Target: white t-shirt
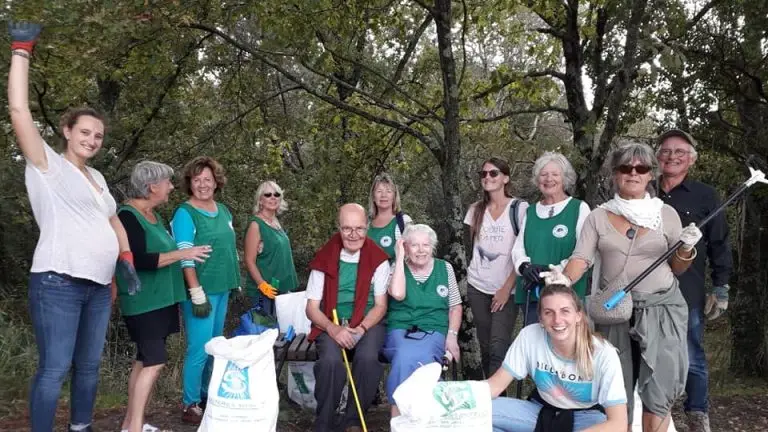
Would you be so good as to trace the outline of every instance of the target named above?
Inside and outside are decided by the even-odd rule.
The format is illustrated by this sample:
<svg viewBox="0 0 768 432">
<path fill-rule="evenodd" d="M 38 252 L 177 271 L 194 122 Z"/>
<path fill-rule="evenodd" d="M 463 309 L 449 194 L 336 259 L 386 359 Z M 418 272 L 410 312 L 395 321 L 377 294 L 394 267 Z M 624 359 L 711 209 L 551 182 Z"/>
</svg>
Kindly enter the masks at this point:
<svg viewBox="0 0 768 432">
<path fill-rule="evenodd" d="M 605 407 L 628 403 L 623 380 L 621 365 L 616 348 L 606 341 L 594 337 L 595 349 L 593 357 L 593 379 L 587 380 L 579 375 L 576 362 L 558 356 L 551 347 L 549 336 L 546 331 L 540 324 L 536 323 L 523 328 L 507 352 L 502 367 L 516 379 L 521 380 L 527 376 L 531 376 L 542 399 L 554 406 L 564 409 L 583 409 L 599 404 Z"/>
<path fill-rule="evenodd" d="M 390 276 L 390 267 L 389 262 L 385 260 L 376 269 L 372 278 L 373 292 L 374 296 L 386 295 Z M 306 290 L 306 298 L 310 300 L 322 300 L 324 291 L 325 273 L 318 270 L 312 270 L 310 274 Z M 359 250 L 353 254 L 348 253 L 343 247 L 340 256 L 340 260 L 349 263 L 358 263 L 360 258 L 360 252 Z"/>
<path fill-rule="evenodd" d="M 87 167 L 90 174 L 102 190 L 96 190 L 85 175 L 74 165 L 43 142 L 48 168 L 44 173 L 27 160 L 25 174 L 26 185 L 33 213 L 40 230 L 40 235 L 33 258 L 31 272 L 42 272 L 51 271 L 89 280 L 105 285 L 111 283 L 119 250 L 117 235 L 108 220 L 116 214 L 116 203 L 109 191 L 104 177 L 95 169 Z"/>
<path fill-rule="evenodd" d="M 480 231 L 475 239 L 472 256 L 468 270 L 468 283 L 481 292 L 492 295 L 501 288 L 514 269 L 512 250 L 516 238 L 509 216 L 510 205 L 515 201 L 514 197 L 509 202 L 502 214 L 495 221 L 491 216 L 490 211 L 486 209 Z M 529 203 L 521 202 L 517 210 L 517 220 L 522 224 Z M 464 220 L 464 223 L 471 227 L 473 222 L 474 205 L 469 208 Z"/>
</svg>

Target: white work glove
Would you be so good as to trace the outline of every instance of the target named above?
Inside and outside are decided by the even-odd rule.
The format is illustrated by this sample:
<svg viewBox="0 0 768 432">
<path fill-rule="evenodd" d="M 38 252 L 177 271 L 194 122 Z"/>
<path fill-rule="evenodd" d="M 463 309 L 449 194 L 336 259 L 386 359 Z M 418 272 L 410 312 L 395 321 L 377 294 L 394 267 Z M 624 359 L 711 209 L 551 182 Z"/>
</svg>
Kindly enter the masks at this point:
<svg viewBox="0 0 768 432">
<path fill-rule="evenodd" d="M 572 281 L 565 275 L 563 273 L 559 265 L 550 264 L 549 267 L 550 271 L 540 272 L 539 276 L 544 279 L 545 285 L 551 285 L 555 284 L 568 286 L 568 287 L 572 286 Z"/>
<path fill-rule="evenodd" d="M 679 240 L 683 242 L 682 250 L 688 251 L 692 250 L 702 237 L 702 234 L 698 227 L 696 227 L 695 223 L 691 223 L 682 230 Z"/>
</svg>

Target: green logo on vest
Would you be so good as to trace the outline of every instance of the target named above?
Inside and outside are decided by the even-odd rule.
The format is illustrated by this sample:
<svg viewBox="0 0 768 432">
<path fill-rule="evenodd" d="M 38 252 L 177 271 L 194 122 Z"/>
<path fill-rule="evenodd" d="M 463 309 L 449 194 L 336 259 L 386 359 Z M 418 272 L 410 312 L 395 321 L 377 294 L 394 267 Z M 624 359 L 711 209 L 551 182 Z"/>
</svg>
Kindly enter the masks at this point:
<svg viewBox="0 0 768 432">
<path fill-rule="evenodd" d="M 439 285 L 436 287 L 436 291 L 439 296 L 443 298 L 448 296 L 448 287 L 444 285 Z"/>
<path fill-rule="evenodd" d="M 380 240 L 380 242 L 381 246 L 385 247 L 389 247 L 392 243 L 392 238 L 389 236 L 383 236 Z"/>
<path fill-rule="evenodd" d="M 462 410 L 471 410 L 477 408 L 477 402 L 471 387 L 469 383 L 465 382 L 442 382 L 435 386 L 433 390 L 433 396 L 438 403 L 444 408 L 446 415 Z"/>
</svg>

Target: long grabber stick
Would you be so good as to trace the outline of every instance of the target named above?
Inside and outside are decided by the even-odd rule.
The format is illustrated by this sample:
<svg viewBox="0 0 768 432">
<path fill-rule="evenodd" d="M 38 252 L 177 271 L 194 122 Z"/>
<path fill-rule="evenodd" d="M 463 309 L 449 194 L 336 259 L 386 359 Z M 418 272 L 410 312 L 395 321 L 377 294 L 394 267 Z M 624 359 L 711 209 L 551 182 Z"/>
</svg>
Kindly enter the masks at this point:
<svg viewBox="0 0 768 432">
<path fill-rule="evenodd" d="M 346 351 L 342 346 L 341 348 L 342 354 L 347 373 L 347 376 L 352 388 L 353 396 L 355 400 L 356 406 L 361 424 L 363 432 L 367 432 L 367 427 L 364 418 L 352 373 L 348 359 Z M 339 325 L 339 322 L 336 309 L 333 309 L 332 313 L 333 315 L 333 321 L 335 325 Z"/>
<path fill-rule="evenodd" d="M 606 310 L 611 310 L 636 286 L 646 277 L 670 257 L 683 243 L 680 239 L 668 250 L 640 274 L 622 290 L 617 292 L 603 304 Z M 749 167 L 751 177 L 746 181 L 734 192 L 716 209 L 700 222 L 697 226 L 700 229 L 713 218 L 721 212 L 732 202 L 751 186 L 758 182 L 768 184 L 765 174 L 761 171 Z"/>
</svg>

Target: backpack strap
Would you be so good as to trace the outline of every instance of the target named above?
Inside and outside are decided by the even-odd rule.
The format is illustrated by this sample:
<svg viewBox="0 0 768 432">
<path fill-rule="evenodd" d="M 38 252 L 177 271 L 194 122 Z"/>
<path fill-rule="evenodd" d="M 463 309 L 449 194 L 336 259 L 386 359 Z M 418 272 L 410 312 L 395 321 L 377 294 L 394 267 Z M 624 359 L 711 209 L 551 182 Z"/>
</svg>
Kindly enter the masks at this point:
<svg viewBox="0 0 768 432">
<path fill-rule="evenodd" d="M 398 211 L 395 215 L 397 226 L 399 227 L 401 235 L 404 233 L 405 226 L 404 215 L 402 211 Z"/>
<path fill-rule="evenodd" d="M 519 221 L 517 216 L 518 212 L 518 209 L 522 200 L 518 199 L 514 199 L 513 203 L 511 204 L 509 214 L 510 220 L 515 236 L 519 235 L 520 229 Z"/>
</svg>

